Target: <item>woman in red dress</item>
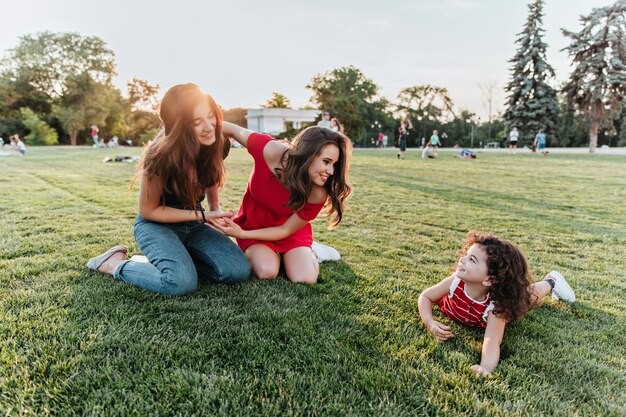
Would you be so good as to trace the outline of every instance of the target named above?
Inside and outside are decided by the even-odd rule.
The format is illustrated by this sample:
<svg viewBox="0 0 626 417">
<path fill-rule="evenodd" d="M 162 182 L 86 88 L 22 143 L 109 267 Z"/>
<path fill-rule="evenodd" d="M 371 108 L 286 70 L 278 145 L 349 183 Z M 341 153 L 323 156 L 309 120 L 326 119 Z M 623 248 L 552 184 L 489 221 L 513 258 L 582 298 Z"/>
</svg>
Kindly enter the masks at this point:
<svg viewBox="0 0 626 417">
<path fill-rule="evenodd" d="M 314 126 L 303 130 L 291 144 L 275 140 L 271 136 L 257 133 L 224 121 L 222 128 L 224 135 L 233 138 L 246 148 L 254 159 L 254 165 L 238 215 L 232 220 L 227 217 L 210 220 L 216 229 L 235 238 L 247 257 L 253 272 L 259 279 L 275 279 L 283 262 L 287 277 L 293 282 L 316 283 L 319 273 L 319 264 L 311 248 L 313 240 L 311 222 L 324 207 L 326 216 L 334 215 L 329 226 L 334 227 L 341 221 L 346 201 L 351 192 L 348 176 L 349 159 L 352 147 L 351 142 L 345 135 L 326 128 Z"/>
</svg>

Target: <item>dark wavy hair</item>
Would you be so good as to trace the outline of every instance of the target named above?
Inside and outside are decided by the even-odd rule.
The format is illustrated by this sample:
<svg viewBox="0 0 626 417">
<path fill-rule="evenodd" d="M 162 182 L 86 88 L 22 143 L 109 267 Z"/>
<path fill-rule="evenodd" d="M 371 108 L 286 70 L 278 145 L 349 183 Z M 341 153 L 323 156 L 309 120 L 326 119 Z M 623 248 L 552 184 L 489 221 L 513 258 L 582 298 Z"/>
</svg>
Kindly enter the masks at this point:
<svg viewBox="0 0 626 417">
<path fill-rule="evenodd" d="M 282 184 L 289 190 L 290 198 L 287 204 L 294 211 L 300 210 L 306 203 L 311 193 L 313 183 L 309 175 L 308 170 L 314 158 L 319 155 L 324 147 L 332 144 L 337 146 L 339 150 L 339 157 L 335 164 L 333 175 L 329 177 L 324 186 L 327 193 L 327 199 L 324 205 L 326 218 L 335 215 L 329 222 L 331 229 L 339 224 L 346 208 L 346 201 L 352 191 L 348 174 L 352 145 L 351 140 L 343 134 L 324 127 L 312 126 L 301 131 L 294 139 L 286 151 L 286 161 L 282 167 L 276 169 L 276 173 Z"/>
<path fill-rule="evenodd" d="M 223 161 L 224 145 L 221 132 L 223 117 L 221 110 L 211 96 L 205 93 L 195 84 L 189 83 L 174 86 L 167 91 L 160 105 L 159 115 L 163 125 L 163 130 L 157 134 L 152 144 L 146 148 L 139 167 L 149 179 L 156 176 L 160 178 L 163 184 L 163 203 L 166 195 L 173 196 L 186 207 L 195 209 L 206 188 L 216 185 L 223 186 L 225 179 L 225 169 Z M 202 145 L 196 135 L 193 124 L 194 108 L 204 100 L 207 101 L 217 121 L 215 129 L 215 141 L 211 146 Z"/>
<path fill-rule="evenodd" d="M 524 256 L 517 246 L 510 242 L 493 235 L 474 232 L 469 232 L 466 239 L 463 254 L 474 244 L 481 246 L 487 254 L 487 266 L 491 284 L 489 292 L 494 304 L 493 313 L 506 321 L 511 322 L 521 318 L 532 308 L 533 302 L 529 286 L 532 282 L 529 269 Z"/>
</svg>

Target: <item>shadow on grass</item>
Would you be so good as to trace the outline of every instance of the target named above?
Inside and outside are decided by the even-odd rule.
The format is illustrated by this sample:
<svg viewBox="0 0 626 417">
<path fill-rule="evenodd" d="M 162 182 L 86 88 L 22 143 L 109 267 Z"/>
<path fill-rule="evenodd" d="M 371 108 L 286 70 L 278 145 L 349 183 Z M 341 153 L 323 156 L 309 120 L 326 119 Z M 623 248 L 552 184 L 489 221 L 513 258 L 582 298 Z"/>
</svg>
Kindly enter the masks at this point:
<svg viewBox="0 0 626 417">
<path fill-rule="evenodd" d="M 79 414 L 204 414 L 348 414 L 359 415 L 387 410 L 433 410 L 419 393 L 409 391 L 410 386 L 397 380 L 395 371 L 380 348 L 378 335 L 360 321 L 362 301 L 356 290 L 358 278 L 346 263 L 323 264 L 319 283 L 315 286 L 294 285 L 283 279 L 264 281 L 255 280 L 232 286 L 204 284 L 194 294 L 179 298 L 167 298 L 138 289 L 98 274 L 84 273 L 74 284 L 73 306 L 61 337 L 73 341 L 78 347 L 75 373 L 58 397 L 60 409 L 70 409 Z"/>
<path fill-rule="evenodd" d="M 294 285 L 280 278 L 275 281 L 254 280 L 233 286 L 204 284 L 194 294 L 179 298 L 162 297 L 98 274 L 84 273 L 73 283 L 74 292 L 68 319 L 58 335 L 71 346 L 71 376 L 65 380 L 53 403 L 60 410 L 81 414 L 117 415 L 134 414 L 206 414 L 295 415 L 434 414 L 485 412 L 495 414 L 528 410 L 550 414 L 556 411 L 550 401 L 527 407 L 528 384 L 553 388 L 543 396 L 554 399 L 591 377 L 618 381 L 617 386 L 601 385 L 585 394 L 586 405 L 611 412 L 605 398 L 616 397 L 620 382 L 618 358 L 606 365 L 606 354 L 615 354 L 614 347 L 598 351 L 594 339 L 622 331 L 620 346 L 625 346 L 624 327 L 611 315 L 580 303 L 572 305 L 548 304 L 507 329 L 500 368 L 489 384 L 469 371 L 469 366 L 479 360 L 483 333 L 453 325 L 457 337 L 449 343 L 438 343 L 421 325 L 413 296 L 396 284 L 382 282 L 375 288 L 368 286 L 368 279 L 359 276 L 344 262 L 324 264 L 318 286 Z M 583 410 L 576 403 L 562 404 L 566 411 Z M 524 382 L 513 390 L 510 384 Z M 460 391 L 468 398 L 457 398 Z"/>
</svg>

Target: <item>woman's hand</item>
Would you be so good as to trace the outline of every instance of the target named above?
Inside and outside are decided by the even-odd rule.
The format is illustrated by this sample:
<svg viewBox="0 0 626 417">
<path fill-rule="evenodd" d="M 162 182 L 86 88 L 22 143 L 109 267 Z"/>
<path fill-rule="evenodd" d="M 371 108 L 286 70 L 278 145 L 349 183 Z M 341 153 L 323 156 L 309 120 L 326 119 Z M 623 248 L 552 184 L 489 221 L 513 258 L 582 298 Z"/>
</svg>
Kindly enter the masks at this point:
<svg viewBox="0 0 626 417">
<path fill-rule="evenodd" d="M 245 238 L 245 231 L 229 217 L 223 217 L 219 218 L 212 218 L 208 220 L 209 226 L 218 231 L 226 235 L 237 238 Z"/>
<path fill-rule="evenodd" d="M 211 211 L 205 211 L 204 213 L 207 220 L 207 224 L 211 223 L 212 220 L 216 221 L 222 225 L 226 225 L 226 223 L 222 220 L 227 218 L 232 219 L 234 216 L 234 212 L 231 210 L 224 212 L 223 212 L 219 210 L 215 210 Z"/>
<path fill-rule="evenodd" d="M 445 341 L 455 336 L 450 330 L 450 327 L 443 324 L 435 320 L 431 320 L 433 321 L 427 326 L 428 331 L 438 338 L 441 341 Z"/>
<path fill-rule="evenodd" d="M 472 365 L 470 369 L 474 372 L 480 375 L 486 376 L 491 375 L 492 371 L 485 368 L 480 365 L 476 364 L 477 365 Z"/>
</svg>

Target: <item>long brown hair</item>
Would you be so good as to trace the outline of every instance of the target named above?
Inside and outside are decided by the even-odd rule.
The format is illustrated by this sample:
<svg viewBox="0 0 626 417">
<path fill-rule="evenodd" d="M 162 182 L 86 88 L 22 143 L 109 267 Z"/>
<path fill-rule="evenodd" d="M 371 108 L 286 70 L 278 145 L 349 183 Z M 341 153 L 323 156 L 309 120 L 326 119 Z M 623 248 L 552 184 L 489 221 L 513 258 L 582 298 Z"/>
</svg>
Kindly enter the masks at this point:
<svg viewBox="0 0 626 417">
<path fill-rule="evenodd" d="M 324 127 L 311 126 L 300 132 L 294 139 L 286 153 L 287 157 L 283 167 L 277 168 L 276 172 L 282 183 L 288 190 L 290 194 L 288 205 L 294 211 L 301 209 L 306 203 L 310 195 L 313 185 L 308 170 L 313 160 L 326 145 L 335 144 L 339 150 L 339 156 L 334 167 L 334 172 L 325 183 L 324 187 L 327 193 L 327 199 L 324 204 L 326 216 L 336 215 L 329 222 L 331 228 L 339 224 L 346 206 L 345 200 L 351 195 L 352 190 L 348 174 L 352 145 L 351 140 L 343 134 Z"/>
<path fill-rule="evenodd" d="M 528 266 L 524 256 L 517 246 L 510 242 L 493 235 L 469 232 L 466 239 L 464 253 L 474 244 L 480 245 L 487 255 L 487 262 L 488 274 L 491 284 L 489 292 L 494 304 L 493 313 L 509 322 L 519 319 L 532 308 L 532 298 L 530 290 L 531 278 Z"/>
<path fill-rule="evenodd" d="M 146 148 L 140 167 L 149 178 L 156 176 L 160 178 L 163 184 L 163 203 L 166 195 L 171 195 L 186 207 L 195 208 L 205 189 L 215 185 L 223 186 L 225 179 L 225 170 L 223 159 L 222 123 L 223 119 L 221 110 L 211 96 L 205 93 L 195 84 L 189 83 L 174 86 L 167 91 L 160 105 L 159 115 L 163 125 L 163 130 L 157 134 L 153 144 Z M 195 108 L 202 100 L 206 100 L 217 120 L 215 128 L 215 141 L 211 146 L 202 145 L 198 139 L 193 126 L 193 113 Z"/>
</svg>

